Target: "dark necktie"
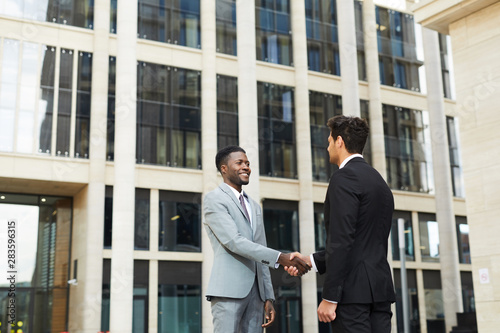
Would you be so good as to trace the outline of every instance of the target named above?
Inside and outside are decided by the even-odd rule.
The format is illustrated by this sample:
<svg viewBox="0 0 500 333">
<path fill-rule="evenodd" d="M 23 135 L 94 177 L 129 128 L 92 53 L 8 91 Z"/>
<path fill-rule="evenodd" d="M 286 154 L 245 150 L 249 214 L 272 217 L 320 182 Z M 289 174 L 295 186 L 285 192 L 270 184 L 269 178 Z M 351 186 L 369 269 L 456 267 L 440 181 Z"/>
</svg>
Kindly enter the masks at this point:
<svg viewBox="0 0 500 333">
<path fill-rule="evenodd" d="M 243 194 L 240 194 L 239 199 L 240 203 L 247 218 L 250 224 L 250 218 L 247 210 L 246 207 L 244 200 Z"/>
</svg>

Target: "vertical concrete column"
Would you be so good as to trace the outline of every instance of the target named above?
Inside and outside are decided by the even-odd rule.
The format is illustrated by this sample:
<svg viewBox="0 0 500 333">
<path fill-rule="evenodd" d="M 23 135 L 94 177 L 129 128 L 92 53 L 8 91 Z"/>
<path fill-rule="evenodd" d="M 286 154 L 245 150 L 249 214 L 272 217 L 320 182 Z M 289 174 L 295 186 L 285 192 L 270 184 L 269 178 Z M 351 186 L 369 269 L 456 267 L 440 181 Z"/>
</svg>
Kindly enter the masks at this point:
<svg viewBox="0 0 500 333">
<path fill-rule="evenodd" d="M 445 113 L 444 108 L 443 88 L 441 74 L 440 55 L 437 32 L 424 28 L 422 30 L 424 50 L 426 77 L 428 92 L 427 99 L 428 103 L 429 119 L 431 130 L 432 152 L 435 187 L 436 215 L 439 227 L 441 275 L 446 326 L 448 333 L 456 322 L 456 313 L 463 311 L 456 230 L 456 224 L 453 211 L 451 175 Z"/>
<path fill-rule="evenodd" d="M 119 1 L 117 15 L 117 43 L 116 86 L 115 146 L 115 155 L 113 199 L 113 224 L 112 247 L 110 305 L 110 332 L 132 333 L 133 301 L 133 276 L 134 264 L 133 260 L 134 242 L 135 181 L 136 121 L 137 62 L 136 53 L 137 17 L 138 13 L 137 2 L 131 1 Z"/>
<path fill-rule="evenodd" d="M 258 119 L 257 96 L 256 65 L 256 51 L 255 0 L 236 0 L 237 34 L 238 74 L 238 112 L 239 142 L 241 147 L 245 149 L 251 164 L 252 173 L 250 184 L 244 188 L 255 201 L 260 202 L 259 169 L 259 136 Z"/>
<path fill-rule="evenodd" d="M 312 172 L 312 158 L 310 132 L 310 123 L 308 77 L 307 48 L 307 40 L 305 18 L 305 1 L 291 1 L 293 48 L 295 71 L 295 116 L 296 142 L 300 198 L 299 204 L 300 237 L 301 253 L 308 255 L 315 251 L 314 214 Z M 312 272 L 301 278 L 303 319 L 303 326 L 312 331 L 318 331 L 317 306 L 317 295 L 316 274 Z"/>
<path fill-rule="evenodd" d="M 356 39 L 354 7 L 353 1 L 337 1 L 338 34 L 340 57 L 340 63 L 342 86 L 342 102 L 343 114 L 360 117 L 360 108 L 358 82 L 357 52 L 356 43 Z"/>
<path fill-rule="evenodd" d="M 202 59 L 202 81 L 201 85 L 202 95 L 202 159 L 203 181 L 203 196 L 218 186 L 217 175 L 215 164 L 215 156 L 217 152 L 217 92 L 216 69 L 216 10 L 215 1 L 201 1 L 201 10 L 202 50 L 203 54 Z M 202 270 L 202 332 L 212 332 L 213 330 L 211 310 L 210 303 L 204 300 L 204 296 L 207 289 L 213 263 L 213 252 L 206 232 L 202 230 L 202 251 L 204 255 Z"/>
<path fill-rule="evenodd" d="M 383 122 L 383 116 L 381 98 L 379 62 L 376 27 L 375 5 L 373 0 L 365 0 L 363 3 L 363 24 L 364 38 L 365 62 L 367 75 L 369 103 L 369 114 L 370 132 L 372 159 L 372 165 L 386 180 L 386 167 L 385 144 Z"/>
<path fill-rule="evenodd" d="M 70 296 L 71 308 L 69 326 L 75 332 L 96 332 L 100 330 L 102 290 L 102 268 L 103 234 L 105 190 L 106 134 L 108 90 L 108 74 L 109 54 L 108 47 L 110 2 L 105 0 L 95 0 L 94 27 L 94 45 L 92 65 L 91 109 L 89 151 L 89 182 L 87 190 L 81 193 L 86 197 L 79 200 L 86 205 L 87 214 L 82 222 L 86 225 L 81 229 L 84 233 L 74 242 L 79 243 L 78 247 L 83 250 L 77 258 L 78 262 L 78 286 L 72 287 Z"/>
</svg>

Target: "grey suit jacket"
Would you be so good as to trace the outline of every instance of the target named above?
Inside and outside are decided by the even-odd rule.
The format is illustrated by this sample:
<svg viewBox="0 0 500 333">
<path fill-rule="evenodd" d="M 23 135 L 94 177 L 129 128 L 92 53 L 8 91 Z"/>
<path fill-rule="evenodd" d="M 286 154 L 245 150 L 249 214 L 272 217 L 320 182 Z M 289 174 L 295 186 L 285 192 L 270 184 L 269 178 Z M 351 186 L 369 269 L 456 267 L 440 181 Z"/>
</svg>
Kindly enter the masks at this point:
<svg viewBox="0 0 500 333">
<path fill-rule="evenodd" d="M 207 194 L 204 199 L 204 224 L 214 252 L 214 261 L 211 275 L 206 295 L 210 296 L 236 298 L 243 298 L 248 295 L 257 277 L 261 300 L 274 299 L 274 294 L 270 276 L 269 267 L 273 268 L 280 252 L 267 247 L 262 212 L 259 204 L 250 198 L 248 198 L 251 207 L 247 207 L 248 212 L 252 215 L 253 229 L 247 219 L 239 202 L 227 184 L 222 183 L 219 187 Z"/>
</svg>

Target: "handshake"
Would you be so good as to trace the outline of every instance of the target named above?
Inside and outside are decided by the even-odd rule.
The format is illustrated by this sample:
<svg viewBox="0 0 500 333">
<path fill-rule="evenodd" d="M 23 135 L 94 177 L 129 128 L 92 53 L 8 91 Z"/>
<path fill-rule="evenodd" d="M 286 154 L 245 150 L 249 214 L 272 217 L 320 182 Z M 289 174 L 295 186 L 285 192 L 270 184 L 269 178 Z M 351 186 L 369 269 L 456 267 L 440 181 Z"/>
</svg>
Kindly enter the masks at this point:
<svg viewBox="0 0 500 333">
<path fill-rule="evenodd" d="M 305 256 L 297 252 L 288 253 L 287 254 L 281 253 L 277 262 L 282 265 L 287 273 L 292 276 L 302 276 L 310 270 L 312 266 L 311 261 L 309 256 Z"/>
</svg>

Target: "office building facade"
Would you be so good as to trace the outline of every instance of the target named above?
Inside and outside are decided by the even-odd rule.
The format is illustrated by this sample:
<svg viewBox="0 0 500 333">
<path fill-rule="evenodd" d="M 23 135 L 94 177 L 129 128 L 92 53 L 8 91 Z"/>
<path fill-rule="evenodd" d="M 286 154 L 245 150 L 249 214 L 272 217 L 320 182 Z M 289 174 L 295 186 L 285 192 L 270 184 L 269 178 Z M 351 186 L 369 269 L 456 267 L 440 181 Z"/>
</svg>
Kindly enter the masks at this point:
<svg viewBox="0 0 500 333">
<path fill-rule="evenodd" d="M 97 0 L 46 1 L 10 0 L 0 6 L 0 208 L 7 218 L 17 220 L 21 254 L 31 258 L 17 284 L 20 297 L 15 329 L 37 332 L 212 332 L 210 305 L 204 296 L 214 256 L 202 223 L 203 196 L 221 183 L 213 158 L 220 147 L 235 143 L 246 149 L 254 172 L 245 191 L 262 203 L 268 246 L 282 251 L 310 253 L 325 247 L 323 203 L 330 175 L 336 170 L 328 163 L 326 119 L 338 114 L 366 117 L 372 130 L 363 157 L 385 177 L 394 193 L 395 207 L 389 257 L 394 273 L 398 301 L 394 307 L 393 331 L 403 331 L 397 220 L 404 218 L 411 332 L 444 332 L 456 323 L 456 312 L 475 312 L 458 130 L 449 37 L 442 35 L 425 36 L 405 2 L 323 0 L 319 1 L 143 0 L 136 1 Z M 276 296 L 277 322 L 266 332 L 328 332 L 328 328 L 317 321 L 316 308 L 321 297 L 322 277 L 309 274 L 301 278 L 290 278 L 281 268 L 271 272 Z M 8 302 L 7 285 L 0 284 L 1 307 Z M 7 313 L 2 312 L 0 330 L 7 329 Z"/>
</svg>

